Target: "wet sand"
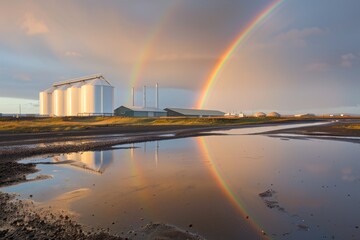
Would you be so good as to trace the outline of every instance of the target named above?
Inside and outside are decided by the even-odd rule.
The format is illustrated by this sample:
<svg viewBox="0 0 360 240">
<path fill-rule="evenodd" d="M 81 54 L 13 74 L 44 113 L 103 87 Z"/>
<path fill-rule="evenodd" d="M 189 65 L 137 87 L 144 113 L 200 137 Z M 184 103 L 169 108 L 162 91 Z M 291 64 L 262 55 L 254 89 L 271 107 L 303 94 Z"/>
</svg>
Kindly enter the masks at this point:
<svg viewBox="0 0 360 240">
<path fill-rule="evenodd" d="M 357 127 L 360 125 L 360 119 L 350 119 L 348 120 L 343 120 L 333 121 L 323 125 L 305 127 L 291 128 L 260 133 L 260 134 L 264 135 L 268 135 L 272 137 L 276 137 L 286 139 L 292 139 L 290 138 L 299 139 L 305 139 L 309 138 L 318 139 L 330 140 L 350 142 L 355 143 L 360 143 L 360 128 Z"/>
<path fill-rule="evenodd" d="M 157 223 L 148 224 L 140 229 L 122 234 L 125 236 L 119 236 L 109 233 L 108 229 L 89 229 L 88 227 L 78 224 L 74 219 L 73 214 L 65 210 L 53 209 L 51 205 L 45 206 L 40 205 L 30 200 L 21 200 L 17 199 L 15 194 L 0 193 L 0 239 L 56 239 L 105 240 L 142 239 L 179 239 L 199 240 L 203 238 L 194 234 L 190 233 L 169 225 Z"/>
</svg>

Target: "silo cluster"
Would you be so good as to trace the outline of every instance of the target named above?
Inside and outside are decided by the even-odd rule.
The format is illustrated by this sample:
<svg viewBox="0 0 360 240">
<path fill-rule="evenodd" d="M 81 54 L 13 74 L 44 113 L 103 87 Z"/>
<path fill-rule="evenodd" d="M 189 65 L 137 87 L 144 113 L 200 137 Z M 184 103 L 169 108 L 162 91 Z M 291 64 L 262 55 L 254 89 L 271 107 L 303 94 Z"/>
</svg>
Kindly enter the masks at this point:
<svg viewBox="0 0 360 240">
<path fill-rule="evenodd" d="M 93 76 L 85 77 L 66 81 L 57 83 L 54 83 L 52 87 L 39 93 L 40 101 L 40 115 L 49 116 L 82 116 L 105 115 L 113 115 L 114 95 L 114 87 L 101 75 L 95 75 Z"/>
</svg>

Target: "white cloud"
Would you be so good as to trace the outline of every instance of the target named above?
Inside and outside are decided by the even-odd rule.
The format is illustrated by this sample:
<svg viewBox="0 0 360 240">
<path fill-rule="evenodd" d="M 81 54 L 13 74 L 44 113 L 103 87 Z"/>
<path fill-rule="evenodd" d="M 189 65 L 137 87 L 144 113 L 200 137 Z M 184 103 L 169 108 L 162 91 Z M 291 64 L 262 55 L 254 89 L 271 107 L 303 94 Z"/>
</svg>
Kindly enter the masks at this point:
<svg viewBox="0 0 360 240">
<path fill-rule="evenodd" d="M 341 56 L 341 65 L 346 68 L 351 68 L 353 65 L 353 63 L 357 58 L 354 54 L 350 53 L 346 54 Z"/>
<path fill-rule="evenodd" d="M 47 26 L 45 23 L 40 20 L 36 19 L 33 15 L 28 13 L 28 14 L 25 15 L 25 18 L 21 25 L 22 29 L 24 29 L 28 35 L 32 35 L 41 34 L 47 33 L 49 31 Z"/>
<path fill-rule="evenodd" d="M 76 57 L 82 57 L 82 54 L 78 52 L 74 51 L 66 51 L 65 54 L 65 56 L 70 57 L 78 58 Z"/>
<path fill-rule="evenodd" d="M 295 46 L 301 47 L 306 46 L 306 39 L 310 36 L 322 35 L 322 34 L 326 33 L 326 31 L 316 27 L 311 28 L 297 29 L 288 30 L 290 31 L 283 33 L 282 33 L 276 36 L 275 39 L 276 43 L 280 44 L 289 43 Z"/>
</svg>

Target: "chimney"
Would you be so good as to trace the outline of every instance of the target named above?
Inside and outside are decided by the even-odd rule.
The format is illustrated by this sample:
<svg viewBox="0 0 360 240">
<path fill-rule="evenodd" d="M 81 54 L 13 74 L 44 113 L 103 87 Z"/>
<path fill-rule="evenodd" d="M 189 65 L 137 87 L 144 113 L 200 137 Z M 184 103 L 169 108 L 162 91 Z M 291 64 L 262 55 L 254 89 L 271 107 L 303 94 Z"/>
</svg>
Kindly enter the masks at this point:
<svg viewBox="0 0 360 240">
<path fill-rule="evenodd" d="M 135 96 L 133 95 L 135 94 L 134 91 L 134 87 L 132 87 L 132 106 L 134 107 L 135 106 L 134 99 Z"/>
<path fill-rule="evenodd" d="M 146 86 L 144 86 L 143 89 L 143 107 L 146 108 Z"/>
<path fill-rule="evenodd" d="M 158 83 L 156 83 L 156 97 L 155 102 L 156 106 L 155 106 L 158 110 L 159 108 L 159 96 L 158 87 Z"/>
</svg>

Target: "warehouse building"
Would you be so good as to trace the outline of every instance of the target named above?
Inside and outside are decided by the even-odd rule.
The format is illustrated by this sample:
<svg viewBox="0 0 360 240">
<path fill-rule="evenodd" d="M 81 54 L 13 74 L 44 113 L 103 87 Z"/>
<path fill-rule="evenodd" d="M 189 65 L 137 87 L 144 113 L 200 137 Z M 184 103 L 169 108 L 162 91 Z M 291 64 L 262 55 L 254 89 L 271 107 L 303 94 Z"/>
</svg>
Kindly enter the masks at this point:
<svg viewBox="0 0 360 240">
<path fill-rule="evenodd" d="M 225 113 L 220 111 L 214 110 L 208 110 L 194 109 L 174 108 L 167 108 L 163 109 L 167 112 L 167 116 L 180 117 L 220 117 L 225 115 Z"/>
<path fill-rule="evenodd" d="M 163 110 L 157 108 L 149 107 L 139 107 L 131 106 L 133 107 L 125 106 L 120 106 L 114 110 L 114 114 L 115 116 L 132 117 L 163 117 L 167 116 L 167 112 Z"/>
<path fill-rule="evenodd" d="M 40 101 L 40 115 L 45 116 L 83 116 L 106 115 L 113 115 L 114 101 L 114 87 L 101 75 L 93 75 L 89 76 L 55 83 L 50 88 L 39 93 Z"/>
</svg>

